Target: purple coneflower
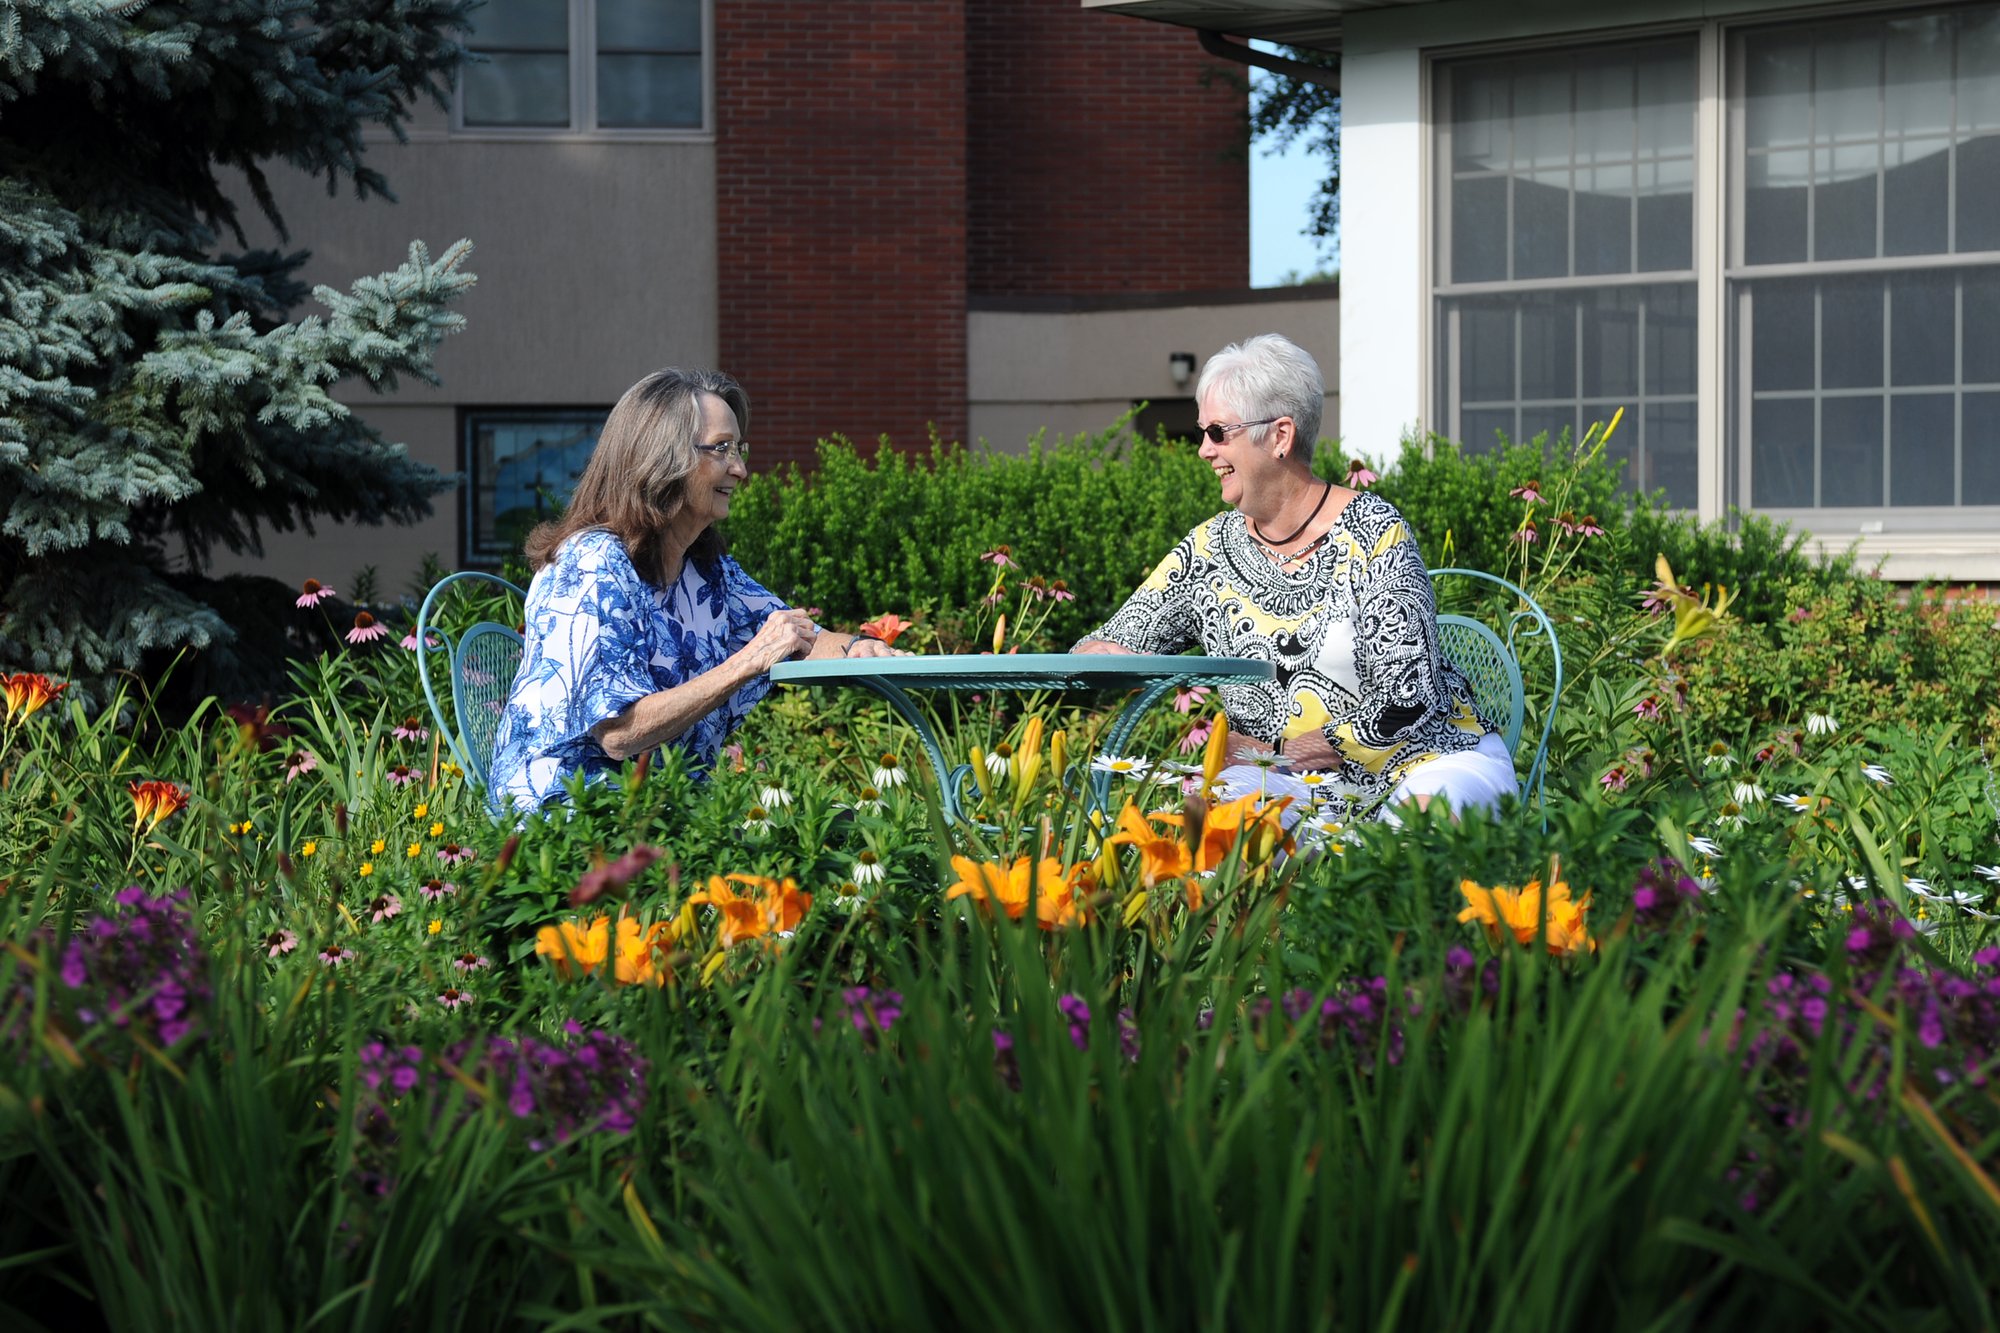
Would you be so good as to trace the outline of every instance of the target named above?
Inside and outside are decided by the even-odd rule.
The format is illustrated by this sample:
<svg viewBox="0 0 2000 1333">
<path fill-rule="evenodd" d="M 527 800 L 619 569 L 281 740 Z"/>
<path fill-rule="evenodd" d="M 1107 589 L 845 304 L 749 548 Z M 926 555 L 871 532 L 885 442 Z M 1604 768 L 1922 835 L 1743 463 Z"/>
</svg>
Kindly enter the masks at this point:
<svg viewBox="0 0 2000 1333">
<path fill-rule="evenodd" d="M 455 1010 L 472 1003 L 473 997 L 470 993 L 454 987 L 448 987 L 437 995 L 438 1003 L 448 1010 Z"/>
<path fill-rule="evenodd" d="M 1539 491 L 1539 480 L 1531 480 L 1521 487 L 1514 488 L 1509 492 L 1510 498 L 1520 499 L 1532 504 L 1538 504 L 1543 502 L 1543 497 Z"/>
<path fill-rule="evenodd" d="M 268 957 L 275 958 L 296 949 L 298 941 L 295 933 L 288 929 L 279 929 L 268 934 L 263 941 Z"/>
<path fill-rule="evenodd" d="M 488 968 L 492 965 L 489 958 L 468 951 L 456 957 L 453 961 L 453 966 L 456 970 L 467 973 Z"/>
<path fill-rule="evenodd" d="M 436 901 L 457 892 L 457 885 L 434 878 L 419 885 L 418 894 L 428 901 Z"/>
<path fill-rule="evenodd" d="M 310 751 L 300 750 L 291 753 L 286 760 L 286 779 L 287 783 L 302 775 L 315 769 L 318 765 L 316 757 Z"/>
<path fill-rule="evenodd" d="M 395 740 L 421 741 L 427 738 L 428 731 L 417 717 L 408 717 L 390 733 Z"/>
<path fill-rule="evenodd" d="M 367 908 L 371 921 L 379 924 L 400 914 L 402 907 L 399 897 L 393 894 L 381 894 L 371 900 Z"/>
<path fill-rule="evenodd" d="M 474 855 L 472 849 L 453 843 L 447 843 L 439 848 L 437 854 L 441 863 L 447 866 L 472 859 Z"/>
<path fill-rule="evenodd" d="M 393 786 L 404 787 L 416 781 L 419 775 L 416 770 L 402 764 L 396 764 L 389 769 L 386 775 L 387 779 Z"/>
<path fill-rule="evenodd" d="M 1379 479 L 1377 474 L 1369 468 L 1362 459 L 1349 459 L 1345 485 L 1354 489 L 1364 489 L 1372 485 Z"/>
<path fill-rule="evenodd" d="M 389 630 L 379 623 L 370 612 L 361 611 L 356 614 L 353 626 L 346 634 L 344 639 L 351 645 L 356 645 L 387 637 Z"/>
<path fill-rule="evenodd" d="M 330 967 L 338 967 L 354 960 L 355 952 L 337 944 L 333 944 L 321 950 L 318 956 L 320 963 Z"/>
<path fill-rule="evenodd" d="M 336 590 L 313 579 L 307 579 L 302 586 L 302 590 L 295 604 L 298 608 L 310 608 L 316 606 L 321 602 L 337 595 Z"/>
</svg>

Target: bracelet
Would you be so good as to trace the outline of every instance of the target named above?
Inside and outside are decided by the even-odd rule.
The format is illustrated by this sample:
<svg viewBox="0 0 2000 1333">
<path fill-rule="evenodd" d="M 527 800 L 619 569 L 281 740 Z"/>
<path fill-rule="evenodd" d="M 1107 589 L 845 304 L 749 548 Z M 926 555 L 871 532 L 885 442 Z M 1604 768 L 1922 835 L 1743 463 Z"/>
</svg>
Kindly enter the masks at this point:
<svg viewBox="0 0 2000 1333">
<path fill-rule="evenodd" d="M 858 635 L 853 635 L 850 639 L 849 643 L 842 649 L 842 656 L 847 657 L 851 655 L 852 649 L 862 641 L 862 636 Z"/>
</svg>

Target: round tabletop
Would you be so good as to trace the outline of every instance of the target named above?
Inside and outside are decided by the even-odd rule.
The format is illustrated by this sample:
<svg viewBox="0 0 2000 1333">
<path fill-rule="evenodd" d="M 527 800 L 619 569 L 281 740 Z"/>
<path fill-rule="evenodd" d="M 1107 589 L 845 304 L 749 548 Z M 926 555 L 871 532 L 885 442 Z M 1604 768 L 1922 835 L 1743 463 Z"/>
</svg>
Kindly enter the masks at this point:
<svg viewBox="0 0 2000 1333">
<path fill-rule="evenodd" d="M 1084 689 L 1125 690 L 1170 681 L 1188 685 L 1214 686 L 1271 680 L 1275 674 L 1271 662 L 1208 656 L 1052 653 L 1048 654 L 956 654 L 871 658 L 832 658 L 778 663 L 769 673 L 774 682 L 788 684 L 860 684 L 878 682 L 906 689 L 991 690 Z"/>
</svg>

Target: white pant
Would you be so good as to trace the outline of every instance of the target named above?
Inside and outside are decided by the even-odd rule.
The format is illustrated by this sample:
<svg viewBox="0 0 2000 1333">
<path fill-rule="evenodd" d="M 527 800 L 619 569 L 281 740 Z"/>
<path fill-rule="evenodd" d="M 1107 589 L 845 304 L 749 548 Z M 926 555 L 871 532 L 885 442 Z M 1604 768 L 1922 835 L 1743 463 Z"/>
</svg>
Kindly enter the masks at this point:
<svg viewBox="0 0 2000 1333">
<path fill-rule="evenodd" d="M 1474 808 L 1496 809 L 1503 795 L 1520 793 L 1513 758 L 1499 734 L 1486 733 L 1474 749 L 1440 756 L 1415 766 L 1382 806 L 1381 819 L 1395 827 L 1401 825 L 1394 808 L 1413 796 L 1442 797 L 1455 813 Z M 1257 791 L 1271 798 L 1292 796 L 1283 816 L 1287 828 L 1312 807 L 1317 794 L 1346 791 L 1344 784 L 1313 785 L 1302 776 L 1240 764 L 1225 768 L 1218 777 L 1218 795 L 1229 801 Z"/>
</svg>

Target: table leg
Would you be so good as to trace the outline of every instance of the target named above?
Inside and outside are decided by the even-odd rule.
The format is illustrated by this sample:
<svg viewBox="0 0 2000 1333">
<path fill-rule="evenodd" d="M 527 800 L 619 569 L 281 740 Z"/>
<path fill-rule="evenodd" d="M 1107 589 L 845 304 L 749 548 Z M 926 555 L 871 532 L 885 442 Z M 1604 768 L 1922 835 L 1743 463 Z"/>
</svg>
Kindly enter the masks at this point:
<svg viewBox="0 0 2000 1333">
<path fill-rule="evenodd" d="M 1169 692 L 1184 687 L 1184 678 L 1169 678 L 1157 681 L 1145 687 L 1136 698 L 1128 702 L 1106 736 L 1105 753 L 1121 756 L 1126 745 L 1144 714 Z M 1109 819 L 1111 813 L 1109 806 L 1109 792 L 1112 775 L 1100 772 L 1093 775 L 1092 789 L 1095 806 Z"/>
<path fill-rule="evenodd" d="M 864 679 L 857 682 L 876 693 L 916 732 L 937 780 L 943 817 L 947 824 L 965 819 L 958 793 L 959 785 L 970 770 L 968 765 L 960 765 L 953 769 L 947 769 L 941 749 L 927 720 L 905 691 L 886 680 Z"/>
</svg>

